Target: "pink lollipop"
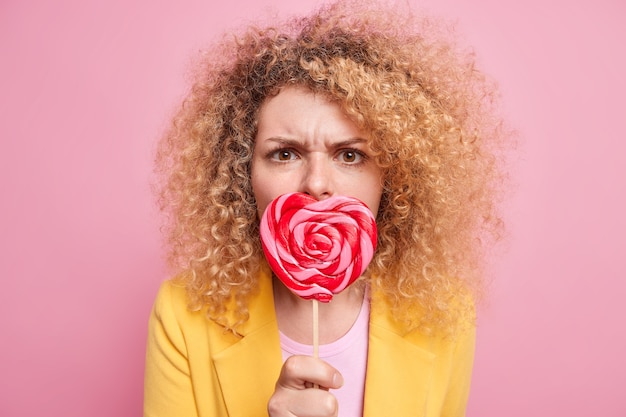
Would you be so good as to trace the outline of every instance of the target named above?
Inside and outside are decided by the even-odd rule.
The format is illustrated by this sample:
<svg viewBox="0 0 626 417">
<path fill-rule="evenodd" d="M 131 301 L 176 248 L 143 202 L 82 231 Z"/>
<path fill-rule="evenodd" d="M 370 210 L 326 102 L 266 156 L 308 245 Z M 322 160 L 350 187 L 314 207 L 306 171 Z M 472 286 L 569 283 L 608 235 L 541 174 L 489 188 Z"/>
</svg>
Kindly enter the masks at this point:
<svg viewBox="0 0 626 417">
<path fill-rule="evenodd" d="M 305 299 L 314 299 L 324 302 L 329 302 L 333 296 L 346 288 L 362 274 L 371 260 L 376 246 L 377 234 L 375 220 L 371 212 L 364 203 L 354 198 L 339 196 L 320 201 L 301 193 L 290 193 L 276 198 L 266 209 L 260 224 L 260 233 L 264 251 L 271 268 L 278 278 L 294 293 Z"/>
</svg>

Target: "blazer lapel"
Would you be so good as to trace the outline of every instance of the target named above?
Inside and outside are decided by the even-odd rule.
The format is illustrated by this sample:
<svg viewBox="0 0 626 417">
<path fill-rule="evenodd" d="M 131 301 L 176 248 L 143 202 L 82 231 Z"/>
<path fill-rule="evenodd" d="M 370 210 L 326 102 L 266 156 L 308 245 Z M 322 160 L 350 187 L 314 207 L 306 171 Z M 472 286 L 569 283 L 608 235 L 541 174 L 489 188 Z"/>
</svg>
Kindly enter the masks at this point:
<svg viewBox="0 0 626 417">
<path fill-rule="evenodd" d="M 272 394 L 282 366 L 282 361 L 278 329 L 275 314 L 271 278 L 263 272 L 260 276 L 260 294 L 252 299 L 249 308 L 250 318 L 241 329 L 242 337 L 229 347 L 213 356 L 213 360 L 229 416 L 234 417 L 239 416 L 264 415 L 267 411 L 267 400 Z"/>
<path fill-rule="evenodd" d="M 376 308 L 373 302 L 370 322 L 368 356 L 368 364 L 365 388 L 364 417 L 397 416 L 426 416 L 427 400 L 433 374 L 433 366 L 436 355 L 429 350 L 417 344 L 403 334 L 398 324 L 394 322 L 387 309 Z"/>
</svg>

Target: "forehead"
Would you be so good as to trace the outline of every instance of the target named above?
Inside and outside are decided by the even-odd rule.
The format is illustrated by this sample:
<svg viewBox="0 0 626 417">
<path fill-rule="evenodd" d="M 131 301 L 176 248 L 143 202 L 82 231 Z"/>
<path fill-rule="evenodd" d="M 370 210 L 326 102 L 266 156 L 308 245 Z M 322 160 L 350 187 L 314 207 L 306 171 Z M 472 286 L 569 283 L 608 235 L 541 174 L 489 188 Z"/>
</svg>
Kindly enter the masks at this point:
<svg viewBox="0 0 626 417">
<path fill-rule="evenodd" d="M 345 137 L 355 137 L 366 138 L 367 136 L 343 110 L 337 101 L 331 100 L 327 95 L 313 92 L 307 88 L 290 86 L 281 89 L 278 94 L 266 99 L 260 107 L 257 118 L 257 135 L 262 137 L 273 134 L 282 135 L 280 134 L 308 137 L 321 137 L 327 135 Z"/>
</svg>

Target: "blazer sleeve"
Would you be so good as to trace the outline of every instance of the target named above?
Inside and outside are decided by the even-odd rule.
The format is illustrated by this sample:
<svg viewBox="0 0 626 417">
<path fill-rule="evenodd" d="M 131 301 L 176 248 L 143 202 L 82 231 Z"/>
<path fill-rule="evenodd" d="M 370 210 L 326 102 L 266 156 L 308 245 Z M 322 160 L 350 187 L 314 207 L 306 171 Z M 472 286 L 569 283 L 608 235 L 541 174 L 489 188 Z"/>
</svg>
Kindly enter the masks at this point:
<svg viewBox="0 0 626 417">
<path fill-rule="evenodd" d="M 166 282 L 162 286 L 158 294 L 149 320 L 144 387 L 144 417 L 198 417 L 192 385 L 187 348 L 182 331 L 176 316 L 171 284 Z"/>
</svg>

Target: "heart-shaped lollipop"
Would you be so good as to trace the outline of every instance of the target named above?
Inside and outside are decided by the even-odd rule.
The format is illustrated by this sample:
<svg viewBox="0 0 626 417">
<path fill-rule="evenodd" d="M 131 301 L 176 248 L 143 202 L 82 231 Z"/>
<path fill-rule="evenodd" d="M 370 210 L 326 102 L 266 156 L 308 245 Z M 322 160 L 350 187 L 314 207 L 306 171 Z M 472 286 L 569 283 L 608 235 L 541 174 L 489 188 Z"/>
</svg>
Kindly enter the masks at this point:
<svg viewBox="0 0 626 417">
<path fill-rule="evenodd" d="M 277 277 L 294 293 L 305 299 L 314 299 L 324 302 L 329 302 L 333 296 L 346 288 L 362 274 L 373 257 L 377 239 L 377 231 L 374 217 L 366 205 L 355 198 L 338 196 L 319 201 L 308 195 L 300 193 L 293 193 L 280 196 L 271 202 L 263 214 L 260 225 L 260 232 L 263 249 L 271 268 Z"/>
</svg>

